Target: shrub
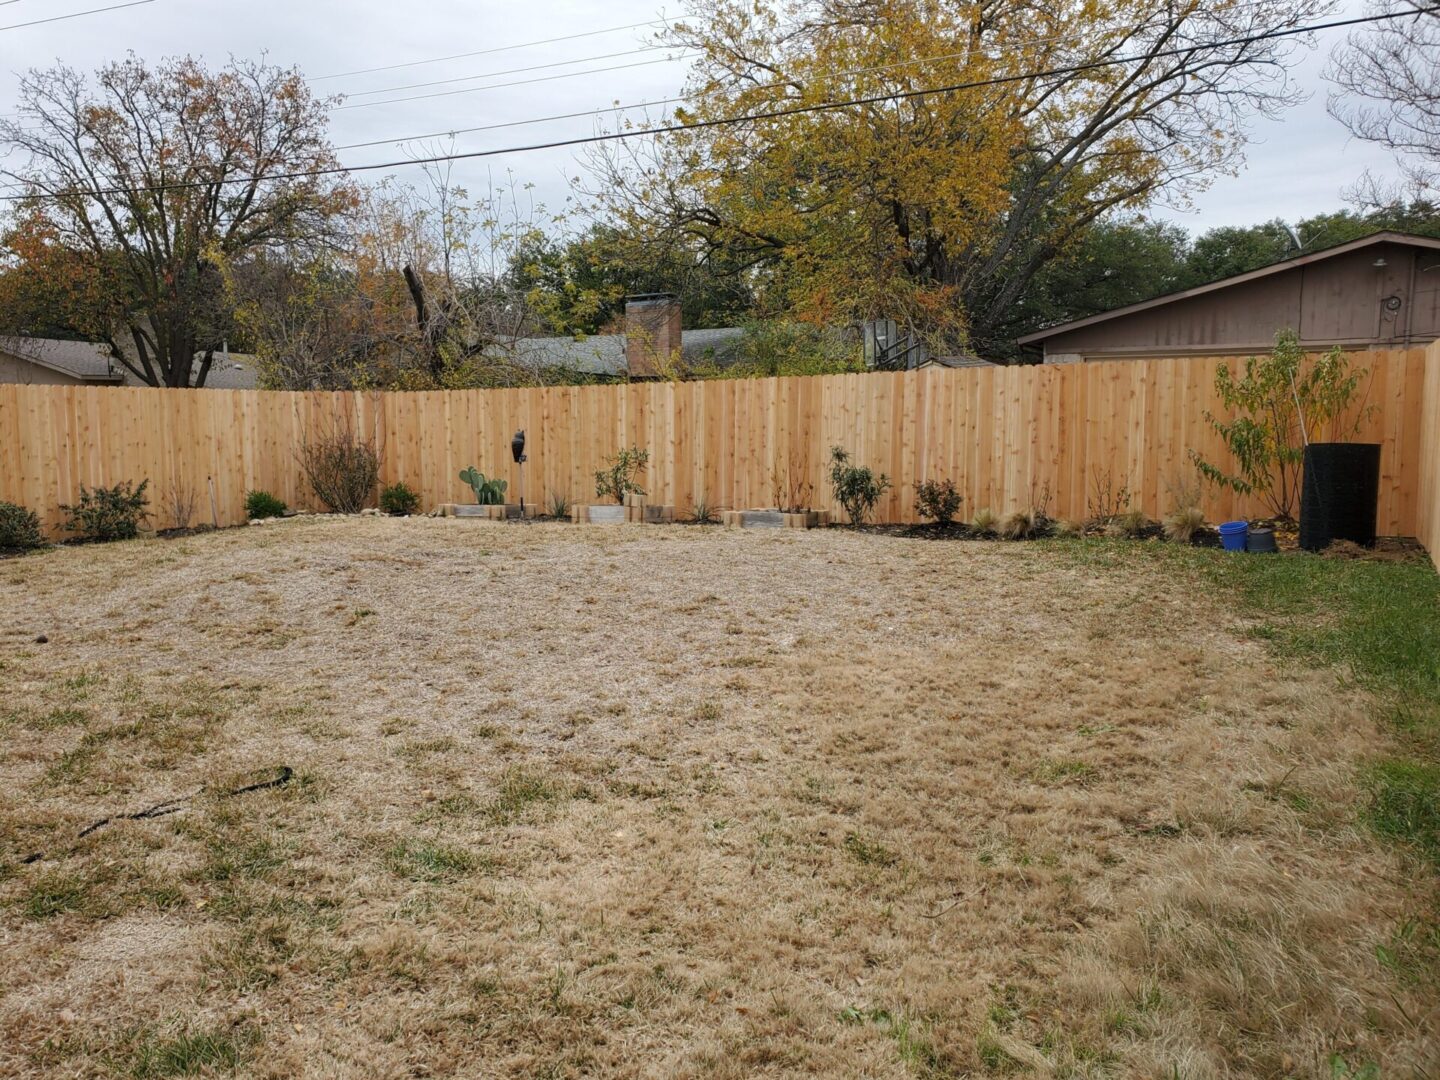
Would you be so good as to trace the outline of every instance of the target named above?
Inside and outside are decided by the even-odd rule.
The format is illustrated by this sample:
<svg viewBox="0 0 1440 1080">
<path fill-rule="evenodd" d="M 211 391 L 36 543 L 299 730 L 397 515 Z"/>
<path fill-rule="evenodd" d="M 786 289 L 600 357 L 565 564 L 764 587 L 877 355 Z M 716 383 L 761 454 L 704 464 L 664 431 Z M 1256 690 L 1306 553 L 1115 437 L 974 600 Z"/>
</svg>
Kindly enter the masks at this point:
<svg viewBox="0 0 1440 1080">
<path fill-rule="evenodd" d="M 364 508 L 378 481 L 380 466 L 380 455 L 375 439 L 358 436 L 351 427 L 341 425 L 320 432 L 307 434 L 296 455 L 308 483 L 318 499 L 332 512 L 354 514 Z"/>
<path fill-rule="evenodd" d="M 988 508 L 982 508 L 976 512 L 971 522 L 971 527 L 973 531 L 981 535 L 991 535 L 995 530 L 998 520 L 994 512 Z"/>
<path fill-rule="evenodd" d="M 28 549 L 37 548 L 43 545 L 38 516 L 24 507 L 6 502 L 0 501 L 0 549 Z"/>
<path fill-rule="evenodd" d="M 197 498 L 195 489 L 182 479 L 174 479 L 164 490 L 159 501 L 163 519 L 169 522 L 171 528 L 180 529 L 188 528 L 193 517 Z"/>
<path fill-rule="evenodd" d="M 263 490 L 252 490 L 246 494 L 245 506 L 248 520 L 254 520 L 281 517 L 287 512 L 287 506 L 281 499 Z"/>
<path fill-rule="evenodd" d="M 1275 345 L 1267 357 L 1248 357 L 1238 378 L 1224 365 L 1216 371 L 1215 388 L 1233 421 L 1222 421 L 1207 410 L 1204 418 L 1223 440 L 1235 463 L 1235 471 L 1230 473 L 1191 450 L 1191 458 L 1206 480 L 1243 494 L 1263 496 L 1276 518 L 1292 519 L 1299 493 L 1304 442 L 1322 439 L 1341 440 L 1356 433 L 1368 410 L 1362 409 L 1344 421 L 1359 388 L 1361 377 L 1338 345 L 1308 365 L 1295 331 L 1286 329 L 1277 334 Z"/>
<path fill-rule="evenodd" d="M 420 505 L 420 496 L 404 482 L 398 482 L 383 489 L 380 495 L 379 505 L 383 512 L 392 516 L 408 516 L 417 512 Z"/>
<path fill-rule="evenodd" d="M 923 482 L 917 489 L 916 510 L 921 517 L 933 519 L 942 526 L 950 525 L 964 500 L 951 480 Z"/>
<path fill-rule="evenodd" d="M 1052 533 L 1055 538 L 1069 539 L 1077 537 L 1082 534 L 1082 526 L 1074 520 L 1066 519 L 1060 519 L 1053 522 L 1052 527 Z"/>
<path fill-rule="evenodd" d="M 569 499 L 562 493 L 551 491 L 548 497 L 548 508 L 551 516 L 558 519 L 564 519 L 570 517 L 571 507 Z"/>
<path fill-rule="evenodd" d="M 626 496 L 630 494 L 644 495 L 646 491 L 635 482 L 636 474 L 643 472 L 648 464 L 649 451 L 632 446 L 607 459 L 607 468 L 595 473 L 597 497 L 613 499 L 617 503 L 623 503 Z"/>
<path fill-rule="evenodd" d="M 134 538 L 138 534 L 140 521 L 145 517 L 148 500 L 145 494 L 148 484 L 148 478 L 135 487 L 128 480 L 111 488 L 97 487 L 92 490 L 80 485 L 80 497 L 78 503 L 59 507 L 67 516 L 65 527 L 80 539 L 87 541 L 110 541 Z"/>
<path fill-rule="evenodd" d="M 848 452 L 836 445 L 831 451 L 830 476 L 834 498 L 845 510 L 853 525 L 860 525 L 870 515 L 882 494 L 891 487 L 890 479 L 884 474 L 876 476 L 870 468 L 852 465 Z"/>
</svg>

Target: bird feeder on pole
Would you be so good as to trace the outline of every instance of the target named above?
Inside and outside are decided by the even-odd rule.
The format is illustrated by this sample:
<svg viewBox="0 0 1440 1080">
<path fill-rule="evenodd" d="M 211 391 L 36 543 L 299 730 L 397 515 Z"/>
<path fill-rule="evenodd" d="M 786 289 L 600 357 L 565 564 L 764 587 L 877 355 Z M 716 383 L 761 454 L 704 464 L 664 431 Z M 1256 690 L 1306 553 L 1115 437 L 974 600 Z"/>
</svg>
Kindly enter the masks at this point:
<svg viewBox="0 0 1440 1080">
<path fill-rule="evenodd" d="M 518 430 L 513 437 L 511 446 L 513 459 L 519 467 L 519 480 L 518 487 L 521 518 L 525 517 L 524 482 L 524 464 L 528 458 L 525 452 L 526 437 L 524 430 Z"/>
</svg>

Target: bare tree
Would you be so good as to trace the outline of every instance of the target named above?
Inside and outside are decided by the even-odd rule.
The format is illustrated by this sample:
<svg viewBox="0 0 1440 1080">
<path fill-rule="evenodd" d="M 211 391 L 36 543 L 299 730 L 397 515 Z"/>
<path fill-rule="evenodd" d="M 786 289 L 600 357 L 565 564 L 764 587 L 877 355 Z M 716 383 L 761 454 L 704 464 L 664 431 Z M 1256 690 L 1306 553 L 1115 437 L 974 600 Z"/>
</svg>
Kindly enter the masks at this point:
<svg viewBox="0 0 1440 1080">
<path fill-rule="evenodd" d="M 203 385 L 228 326 L 223 275 L 228 264 L 269 248 L 324 241 L 335 215 L 354 201 L 347 185 L 333 176 L 312 175 L 337 165 L 325 135 L 328 103 L 314 99 L 298 72 L 241 60 L 213 73 L 193 58 L 171 59 L 150 68 L 133 56 L 99 71 L 94 89 L 83 75 L 64 66 L 23 76 L 16 119 L 0 122 L 0 139 L 19 151 L 20 165 L 0 167 L 0 175 L 19 183 L 26 197 L 18 205 L 7 241 L 22 269 L 56 278 L 54 295 L 68 297 L 71 327 L 108 343 L 116 360 L 151 386 Z"/>
<path fill-rule="evenodd" d="M 1375 15 L 1410 14 L 1354 32 L 1332 53 L 1325 77 L 1339 88 L 1328 97 L 1328 110 L 1357 137 L 1383 146 L 1395 154 L 1414 196 L 1440 186 L 1440 10 L 1427 0 L 1377 0 L 1369 10 Z M 1362 182 L 1360 197 L 1367 202 L 1386 201 L 1387 195 L 1372 177 Z"/>
</svg>

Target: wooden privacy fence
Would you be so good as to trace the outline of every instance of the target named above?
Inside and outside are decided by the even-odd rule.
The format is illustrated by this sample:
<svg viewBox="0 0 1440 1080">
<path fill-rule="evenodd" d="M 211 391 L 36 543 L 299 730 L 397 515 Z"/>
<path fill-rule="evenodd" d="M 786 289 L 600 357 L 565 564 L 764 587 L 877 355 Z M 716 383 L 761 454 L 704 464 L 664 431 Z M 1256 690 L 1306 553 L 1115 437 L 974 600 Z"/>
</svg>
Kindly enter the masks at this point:
<svg viewBox="0 0 1440 1080">
<path fill-rule="evenodd" d="M 877 509 L 881 521 L 914 521 L 915 487 L 925 479 L 952 479 L 965 495 L 964 515 L 986 506 L 1000 513 L 1031 505 L 1048 489 L 1052 515 L 1082 518 L 1097 478 L 1131 490 L 1135 505 L 1156 517 L 1170 508 L 1170 485 L 1194 476 L 1189 451 L 1227 460 L 1203 413 L 1220 410 L 1213 379 L 1222 358 L 1202 358 L 724 381 L 380 394 L 0 386 L 0 499 L 27 504 L 53 529 L 79 486 L 150 479 L 153 507 L 175 482 L 196 493 L 196 521 L 210 520 L 208 482 L 213 479 L 221 525 L 242 522 L 245 491 L 264 488 L 295 506 L 312 506 L 295 455 L 306 434 L 347 422 L 377 437 L 383 449 L 383 482 L 404 480 L 421 493 L 425 507 L 469 497 L 456 474 L 469 464 L 506 478 L 516 493 L 519 477 L 508 448 L 514 430 L 528 432 L 525 496 L 535 502 L 554 492 L 576 501 L 593 499 L 593 474 L 607 456 L 628 444 L 647 448 L 652 458 L 642 481 L 654 499 L 685 509 L 699 500 L 734 508 L 767 506 L 808 484 L 812 507 L 834 509 L 826 476 L 829 447 L 843 445 L 857 461 L 889 474 L 895 485 Z M 1356 353 L 1369 372 L 1363 385 L 1371 414 L 1359 436 L 1382 444 L 1381 532 L 1440 539 L 1436 451 L 1440 428 L 1440 353 L 1430 348 Z M 1209 488 L 1205 508 L 1211 521 L 1262 511 L 1255 503 Z"/>
</svg>

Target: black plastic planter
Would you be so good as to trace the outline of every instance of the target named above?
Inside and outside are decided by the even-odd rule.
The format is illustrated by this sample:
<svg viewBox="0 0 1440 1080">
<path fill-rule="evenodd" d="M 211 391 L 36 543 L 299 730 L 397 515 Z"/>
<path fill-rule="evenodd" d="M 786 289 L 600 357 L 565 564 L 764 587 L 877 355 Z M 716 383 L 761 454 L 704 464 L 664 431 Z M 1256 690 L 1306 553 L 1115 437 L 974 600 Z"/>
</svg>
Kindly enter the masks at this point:
<svg viewBox="0 0 1440 1080">
<path fill-rule="evenodd" d="M 1380 476 L 1381 445 L 1370 443 L 1313 443 L 1304 450 L 1299 543 L 1304 550 L 1321 551 L 1335 540 L 1347 540 L 1366 547 L 1375 545 Z"/>
<path fill-rule="evenodd" d="M 1252 526 L 1247 530 L 1246 550 L 1251 553 L 1274 553 L 1278 551 L 1274 527 L 1258 527 Z"/>
</svg>

